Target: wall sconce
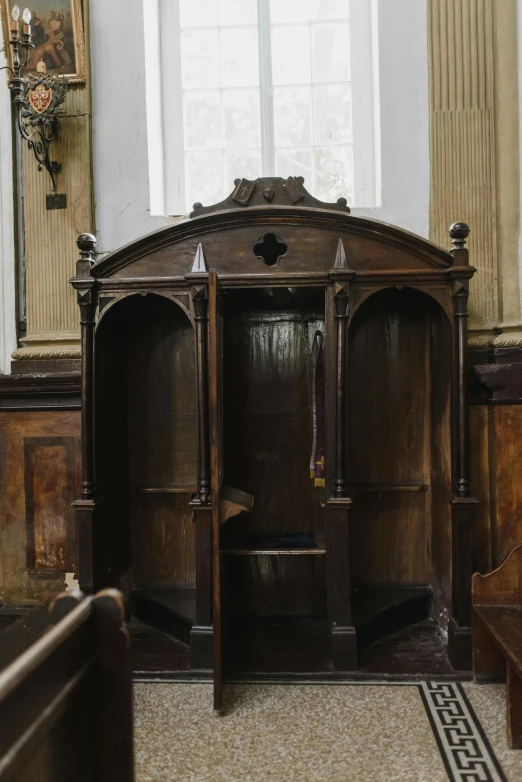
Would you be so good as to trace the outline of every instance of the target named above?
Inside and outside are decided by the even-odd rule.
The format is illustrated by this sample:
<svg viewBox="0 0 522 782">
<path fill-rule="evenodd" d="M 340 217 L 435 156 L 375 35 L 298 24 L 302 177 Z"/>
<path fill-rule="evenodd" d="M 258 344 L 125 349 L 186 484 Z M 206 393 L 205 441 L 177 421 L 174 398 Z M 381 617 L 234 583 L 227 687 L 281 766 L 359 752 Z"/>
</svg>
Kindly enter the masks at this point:
<svg viewBox="0 0 522 782">
<path fill-rule="evenodd" d="M 56 186 L 55 175 L 61 168 L 59 163 L 50 159 L 49 152 L 50 145 L 58 137 L 58 118 L 64 115 L 64 111 L 61 107 L 65 100 L 68 80 L 55 74 L 47 74 L 45 64 L 42 60 L 37 67 L 37 74 L 22 76 L 22 70 L 28 65 L 30 50 L 35 48 L 32 40 L 31 27 L 31 12 L 26 7 L 22 14 L 23 25 L 20 33 L 20 9 L 16 4 L 12 10 L 10 45 L 13 49 L 13 75 L 10 82 L 19 132 L 33 152 L 38 164 L 38 170 L 47 169 L 52 181 L 52 195 L 47 197 L 47 208 L 62 208 L 66 206 L 64 194 L 56 195 Z"/>
</svg>

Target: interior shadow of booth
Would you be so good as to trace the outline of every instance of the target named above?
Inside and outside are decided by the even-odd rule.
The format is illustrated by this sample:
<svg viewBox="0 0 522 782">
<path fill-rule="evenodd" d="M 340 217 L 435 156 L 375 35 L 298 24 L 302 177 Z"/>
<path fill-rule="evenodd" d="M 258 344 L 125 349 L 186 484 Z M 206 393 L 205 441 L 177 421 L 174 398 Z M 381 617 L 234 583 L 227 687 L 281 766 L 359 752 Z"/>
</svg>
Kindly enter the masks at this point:
<svg viewBox="0 0 522 782">
<path fill-rule="evenodd" d="M 191 320 L 179 304 L 161 295 L 128 295 L 107 307 L 99 324 L 96 336 L 95 371 L 95 457 L 97 494 L 102 501 L 93 537 L 94 587 L 120 586 L 122 578 L 131 574 L 134 588 L 160 588 L 189 589 L 195 586 L 195 537 L 189 502 L 196 489 L 197 471 L 197 408 L 195 335 Z"/>
<path fill-rule="evenodd" d="M 383 289 L 365 299 L 355 312 L 349 327 L 347 394 L 347 449 L 348 489 L 353 502 L 350 518 L 351 544 L 351 570 L 355 587 L 354 610 L 364 613 L 364 600 L 383 602 L 412 596 L 410 622 L 415 622 L 432 612 L 438 625 L 445 630 L 451 610 L 451 412 L 452 332 L 450 320 L 440 305 L 426 293 L 403 286 Z"/>
</svg>

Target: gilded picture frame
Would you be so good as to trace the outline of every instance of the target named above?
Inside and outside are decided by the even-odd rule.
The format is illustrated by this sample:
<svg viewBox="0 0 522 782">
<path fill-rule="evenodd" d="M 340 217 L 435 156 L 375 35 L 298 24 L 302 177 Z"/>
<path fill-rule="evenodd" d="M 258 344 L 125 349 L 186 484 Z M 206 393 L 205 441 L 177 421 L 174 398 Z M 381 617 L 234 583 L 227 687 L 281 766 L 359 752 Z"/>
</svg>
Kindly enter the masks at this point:
<svg viewBox="0 0 522 782">
<path fill-rule="evenodd" d="M 45 61 L 47 72 L 67 77 L 69 83 L 85 83 L 85 47 L 82 18 L 82 0 L 18 0 L 1 0 L 2 26 L 3 34 L 8 61 L 8 65 L 12 68 L 12 48 L 9 44 L 11 33 L 12 8 L 16 4 L 22 9 L 27 5 L 32 14 L 31 31 L 35 48 L 30 52 L 28 66 L 23 71 L 24 75 L 36 72 L 36 66 L 40 60 Z M 20 27 L 23 22 L 20 17 Z"/>
</svg>

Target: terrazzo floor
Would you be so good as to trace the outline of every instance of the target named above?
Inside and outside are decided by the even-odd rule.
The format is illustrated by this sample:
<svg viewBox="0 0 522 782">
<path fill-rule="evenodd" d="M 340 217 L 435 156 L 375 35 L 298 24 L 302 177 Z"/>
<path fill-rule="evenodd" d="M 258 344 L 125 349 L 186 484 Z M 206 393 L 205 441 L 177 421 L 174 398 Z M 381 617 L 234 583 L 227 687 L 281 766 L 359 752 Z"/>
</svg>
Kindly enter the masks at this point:
<svg viewBox="0 0 522 782">
<path fill-rule="evenodd" d="M 135 687 L 135 726 L 137 782 L 263 782 L 267 780 L 295 780 L 301 782 L 448 782 L 480 782 L 522 781 L 522 752 L 507 750 L 505 739 L 505 700 L 503 685 L 447 684 L 321 684 L 244 684 L 227 686 L 224 716 L 216 716 L 212 709 L 212 686 L 205 683 L 136 683 Z"/>
</svg>

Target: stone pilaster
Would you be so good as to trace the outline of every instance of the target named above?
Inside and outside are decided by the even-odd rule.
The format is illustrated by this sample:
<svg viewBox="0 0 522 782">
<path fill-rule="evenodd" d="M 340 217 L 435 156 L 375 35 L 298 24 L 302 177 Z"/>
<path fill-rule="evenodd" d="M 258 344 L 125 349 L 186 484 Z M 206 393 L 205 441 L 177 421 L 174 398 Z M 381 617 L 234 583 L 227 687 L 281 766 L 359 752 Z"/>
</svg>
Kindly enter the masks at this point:
<svg viewBox="0 0 522 782">
<path fill-rule="evenodd" d="M 518 244 L 520 229 L 518 107 L 518 84 L 514 76 L 518 69 L 516 3 L 511 0 L 429 0 L 430 114 L 431 181 L 430 238 L 444 247 L 447 242 L 447 226 L 457 219 L 470 224 L 470 262 L 479 269 L 473 281 L 470 302 L 470 346 L 477 348 L 500 343 L 520 331 L 520 277 L 518 259 Z"/>
<path fill-rule="evenodd" d="M 74 275 L 76 254 L 76 239 L 78 234 L 92 229 L 94 221 L 93 214 L 91 145 L 91 108 L 89 59 L 87 55 L 87 84 L 74 84 L 69 87 L 64 108 L 67 116 L 60 120 L 60 137 L 52 146 L 52 157 L 63 166 L 57 176 L 57 192 L 67 195 L 67 209 L 46 210 L 46 195 L 51 192 L 51 181 L 46 171 L 39 172 L 33 154 L 24 142 L 23 165 L 26 265 L 26 300 L 27 332 L 21 335 L 21 344 L 12 356 L 17 363 L 16 371 L 23 372 L 24 361 L 31 361 L 31 372 L 38 365 L 33 362 L 60 359 L 79 359 L 81 355 L 79 318 L 74 292 L 67 281 Z M 84 3 L 84 28 L 86 56 L 89 50 L 88 35 L 88 3 Z"/>
</svg>

